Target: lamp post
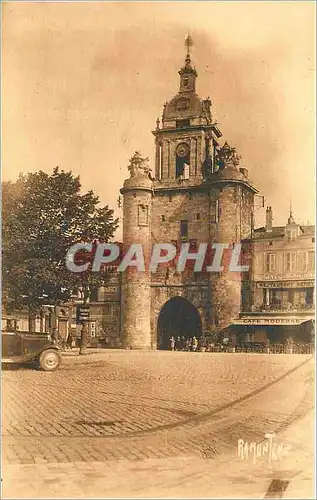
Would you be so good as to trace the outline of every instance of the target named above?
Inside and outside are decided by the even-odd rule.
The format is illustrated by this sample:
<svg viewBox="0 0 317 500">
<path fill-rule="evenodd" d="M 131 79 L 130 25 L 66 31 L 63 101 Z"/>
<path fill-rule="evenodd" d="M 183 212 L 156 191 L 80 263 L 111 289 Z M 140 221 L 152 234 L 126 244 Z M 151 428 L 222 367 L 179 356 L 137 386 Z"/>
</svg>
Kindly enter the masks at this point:
<svg viewBox="0 0 317 500">
<path fill-rule="evenodd" d="M 82 325 L 80 344 L 80 350 L 78 354 L 83 355 L 87 354 L 87 346 L 88 332 L 89 314 L 89 310 L 90 296 L 91 294 L 89 286 L 85 286 L 83 290 L 83 307 L 79 306 L 79 319 Z"/>
</svg>

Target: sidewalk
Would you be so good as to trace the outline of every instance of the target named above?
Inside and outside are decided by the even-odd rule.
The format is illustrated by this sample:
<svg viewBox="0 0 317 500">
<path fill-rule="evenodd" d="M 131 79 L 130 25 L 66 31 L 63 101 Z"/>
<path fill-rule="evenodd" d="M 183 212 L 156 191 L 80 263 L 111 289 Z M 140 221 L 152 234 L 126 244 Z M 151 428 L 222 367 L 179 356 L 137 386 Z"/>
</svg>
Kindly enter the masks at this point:
<svg viewBox="0 0 317 500">
<path fill-rule="evenodd" d="M 222 454 L 216 459 L 202 459 L 195 457 L 171 457 L 158 459 L 134 460 L 110 460 L 102 462 L 81 462 L 69 463 L 3 466 L 3 498 L 115 498 L 239 498 L 314 498 L 313 489 L 313 444 L 310 437 L 313 423 L 310 413 L 278 435 L 278 441 L 282 440 L 292 447 L 292 453 L 270 466 L 266 460 L 260 460 L 254 465 L 252 461 L 242 460 L 237 456 L 237 449 L 232 449 L 230 453 Z"/>
<path fill-rule="evenodd" d="M 278 497 L 291 498 L 312 498 L 313 432 L 312 406 L 313 362 L 310 357 L 289 355 L 235 354 L 176 353 L 164 351 L 89 350 L 87 356 L 80 356 L 77 349 L 63 355 L 64 366 L 50 374 L 33 370 L 18 370 L 5 373 L 3 444 L 6 458 L 2 473 L 3 498 L 98 498 L 113 497 L 250 498 Z M 276 440 L 292 447 L 289 453 L 270 465 L 267 456 L 243 459 L 238 454 L 238 440 L 261 443 L 266 433 L 274 431 L 278 434 Z"/>
</svg>

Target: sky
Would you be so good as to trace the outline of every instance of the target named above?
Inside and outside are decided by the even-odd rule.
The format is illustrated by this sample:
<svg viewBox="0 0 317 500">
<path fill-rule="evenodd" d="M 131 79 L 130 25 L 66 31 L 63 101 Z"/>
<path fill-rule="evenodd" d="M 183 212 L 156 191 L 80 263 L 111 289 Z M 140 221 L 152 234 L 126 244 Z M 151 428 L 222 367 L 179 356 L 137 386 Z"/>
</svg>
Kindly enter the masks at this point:
<svg viewBox="0 0 317 500">
<path fill-rule="evenodd" d="M 265 204 L 273 207 L 274 225 L 286 224 L 291 202 L 297 223 L 314 223 L 315 216 L 315 3 L 302 1 L 284 2 L 83 2 L 53 3 L 2 2 L 2 179 L 15 181 L 20 172 L 51 171 L 56 166 L 80 175 L 84 192 L 90 189 L 99 195 L 101 204 L 108 204 L 120 218 L 122 212 L 117 206 L 119 190 L 128 174 L 127 165 L 135 150 L 140 150 L 144 156 L 149 156 L 154 170 L 154 138 L 151 131 L 155 129 L 156 118 L 161 116 L 164 103 L 178 93 L 179 71 L 185 56 L 184 37 L 189 32 L 194 41 L 192 60 L 198 72 L 197 92 L 201 98 L 211 97 L 213 115 L 226 140 L 242 155 L 241 166 L 248 168 L 253 183 L 265 198 Z M 264 208 L 256 211 L 257 224 L 263 224 Z"/>
</svg>

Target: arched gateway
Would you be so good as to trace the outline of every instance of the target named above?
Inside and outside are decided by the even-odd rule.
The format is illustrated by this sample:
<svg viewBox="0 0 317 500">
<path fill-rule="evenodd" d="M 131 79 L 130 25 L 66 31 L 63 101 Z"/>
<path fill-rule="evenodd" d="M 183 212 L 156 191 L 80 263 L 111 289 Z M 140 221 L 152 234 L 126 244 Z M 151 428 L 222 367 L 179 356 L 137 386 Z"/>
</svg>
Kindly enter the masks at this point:
<svg viewBox="0 0 317 500">
<path fill-rule="evenodd" d="M 193 337 L 194 335 L 198 336 L 201 334 L 202 326 L 200 315 L 196 307 L 191 304 L 188 300 L 181 297 L 174 297 L 166 302 L 162 308 L 159 315 L 157 325 L 157 337 L 158 349 L 167 349 L 169 345 L 169 340 L 172 336 L 177 337 L 185 336 L 186 338 Z"/>
<path fill-rule="evenodd" d="M 179 251 L 181 242 L 188 242 L 192 248 L 207 241 L 236 242 L 249 238 L 256 190 L 251 183 L 246 169 L 239 166 L 239 155 L 226 141 L 221 148 L 218 140 L 223 135 L 215 123 L 209 99 L 201 99 L 196 92 L 197 71 L 191 62 L 190 53 L 187 53 L 184 63 L 179 72 L 179 92 L 164 104 L 162 118 L 157 120 L 155 130 L 151 130 L 155 138 L 155 159 L 152 172 L 147 158 L 136 152 L 130 160 L 129 170 L 130 178 L 126 179 L 120 192 L 123 196 L 123 254 L 127 253 L 132 244 L 141 244 L 145 262 L 151 259 L 154 243 L 171 242 Z M 205 288 L 197 289 L 197 280 L 189 268 L 181 272 L 173 268 L 180 255 L 168 268 L 154 270 L 145 265 L 145 271 L 130 265 L 122 274 L 121 293 L 122 315 L 122 338 L 127 349 L 151 349 L 156 342 L 157 348 L 167 348 L 169 337 L 200 335 L 203 322 L 203 329 L 213 321 L 217 322 L 217 329 L 232 322 L 240 310 L 241 296 L 240 275 L 230 272 L 214 273 L 209 276 L 208 301 Z M 155 325 L 158 301 L 172 294 L 184 294 L 203 309 L 200 319 L 198 310 L 184 298 L 173 298 L 165 304 Z M 198 240 L 189 240 L 193 235 L 197 235 Z M 215 305 L 217 310 L 210 312 Z"/>
</svg>

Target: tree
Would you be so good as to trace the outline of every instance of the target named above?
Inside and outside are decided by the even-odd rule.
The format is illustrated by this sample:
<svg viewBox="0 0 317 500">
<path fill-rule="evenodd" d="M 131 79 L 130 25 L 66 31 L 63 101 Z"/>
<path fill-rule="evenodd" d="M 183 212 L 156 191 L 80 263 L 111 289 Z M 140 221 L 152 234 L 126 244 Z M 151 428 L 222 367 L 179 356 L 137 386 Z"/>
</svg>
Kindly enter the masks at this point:
<svg viewBox="0 0 317 500">
<path fill-rule="evenodd" d="M 16 182 L 6 182 L 2 183 L 3 249 L 3 296 L 6 310 L 10 311 L 27 307 L 29 312 L 29 329 L 31 330 L 35 312 L 39 310 L 45 296 L 45 303 L 57 305 L 71 299 L 72 293 L 80 288 L 85 290 L 107 284 L 110 271 L 97 272 L 73 273 L 66 268 L 65 259 L 68 250 L 75 242 L 110 241 L 118 225 L 118 219 L 114 219 L 112 210 L 107 206 L 100 207 L 99 198 L 92 191 L 82 194 L 80 180 L 70 172 L 60 171 L 57 166 L 50 175 L 42 171 L 19 176 Z"/>
</svg>

